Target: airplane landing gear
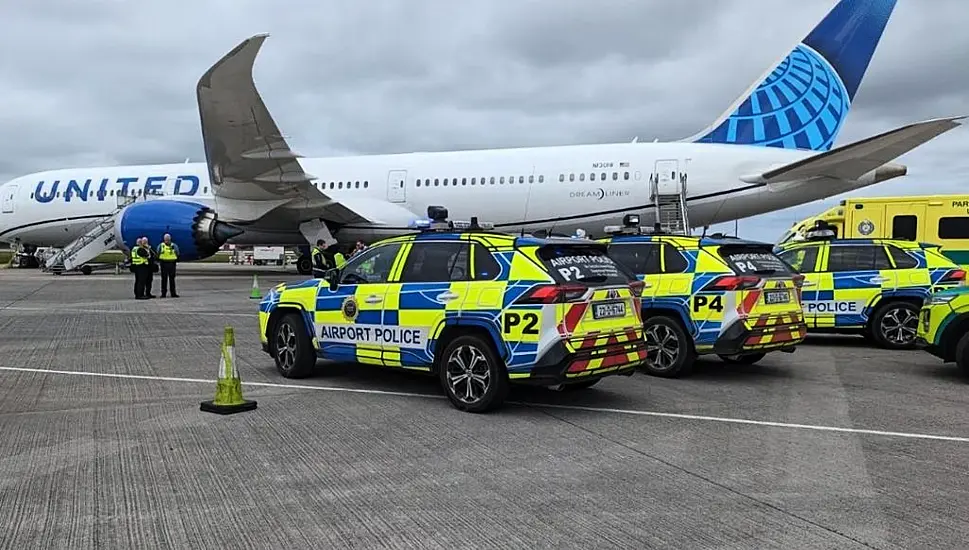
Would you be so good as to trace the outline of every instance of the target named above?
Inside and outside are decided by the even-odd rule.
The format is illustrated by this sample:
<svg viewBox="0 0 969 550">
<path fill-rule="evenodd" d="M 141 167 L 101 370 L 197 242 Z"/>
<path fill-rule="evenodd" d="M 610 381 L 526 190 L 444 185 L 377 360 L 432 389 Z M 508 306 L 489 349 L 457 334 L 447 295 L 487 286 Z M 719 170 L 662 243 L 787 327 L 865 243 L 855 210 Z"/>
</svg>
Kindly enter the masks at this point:
<svg viewBox="0 0 969 550">
<path fill-rule="evenodd" d="M 297 272 L 302 275 L 312 275 L 312 260 L 310 256 L 306 254 L 301 254 L 296 262 Z"/>
</svg>

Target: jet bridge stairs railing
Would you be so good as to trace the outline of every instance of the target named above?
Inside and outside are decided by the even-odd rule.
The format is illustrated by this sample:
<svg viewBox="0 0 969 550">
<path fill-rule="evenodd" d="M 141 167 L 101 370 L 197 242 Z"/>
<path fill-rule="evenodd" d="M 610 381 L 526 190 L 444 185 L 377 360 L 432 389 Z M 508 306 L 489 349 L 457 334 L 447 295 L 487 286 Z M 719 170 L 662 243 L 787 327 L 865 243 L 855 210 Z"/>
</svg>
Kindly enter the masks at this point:
<svg viewBox="0 0 969 550">
<path fill-rule="evenodd" d="M 114 227 L 117 216 L 129 205 L 140 200 L 147 200 L 153 194 L 148 194 L 141 196 L 119 196 L 117 208 L 107 215 L 93 221 L 85 227 L 83 235 L 46 259 L 45 266 L 46 270 L 58 275 L 64 272 L 82 268 L 87 263 L 107 251 L 120 248 L 120 243 L 116 242 Z M 91 267 L 85 267 L 84 272 L 89 273 Z"/>
</svg>

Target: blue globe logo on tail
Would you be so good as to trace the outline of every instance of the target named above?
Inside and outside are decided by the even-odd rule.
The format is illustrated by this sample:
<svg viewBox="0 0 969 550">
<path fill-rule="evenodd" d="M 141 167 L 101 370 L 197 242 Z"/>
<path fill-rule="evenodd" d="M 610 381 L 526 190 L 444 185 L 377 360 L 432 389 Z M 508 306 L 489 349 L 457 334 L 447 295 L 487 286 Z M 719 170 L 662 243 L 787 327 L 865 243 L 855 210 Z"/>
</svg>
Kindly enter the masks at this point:
<svg viewBox="0 0 969 550">
<path fill-rule="evenodd" d="M 846 118 L 850 105 L 849 95 L 840 77 L 823 57 L 802 43 L 792 51 L 733 113 L 712 131 L 696 141 L 703 142 L 726 143 L 821 151 L 829 150 Z"/>
<path fill-rule="evenodd" d="M 711 127 L 688 139 L 695 142 L 746 145 L 817 151 L 830 150 L 847 117 L 849 109 L 895 6 L 897 0 L 840 0 L 820 23 L 765 78 L 734 104 L 737 108 L 722 115 Z"/>
</svg>

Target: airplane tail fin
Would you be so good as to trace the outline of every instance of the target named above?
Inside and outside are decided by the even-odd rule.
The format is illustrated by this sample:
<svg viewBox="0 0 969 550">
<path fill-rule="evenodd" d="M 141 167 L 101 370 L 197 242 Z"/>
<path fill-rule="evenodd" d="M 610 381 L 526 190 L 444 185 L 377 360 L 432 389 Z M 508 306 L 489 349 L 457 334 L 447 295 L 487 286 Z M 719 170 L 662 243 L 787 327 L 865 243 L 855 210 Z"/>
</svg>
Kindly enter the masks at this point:
<svg viewBox="0 0 969 550">
<path fill-rule="evenodd" d="M 847 116 L 850 106 L 894 8 L 897 0 L 840 0 L 821 22 L 784 58 L 765 74 L 707 129 L 686 140 L 690 142 L 750 145 L 823 152 L 831 148 Z"/>
</svg>

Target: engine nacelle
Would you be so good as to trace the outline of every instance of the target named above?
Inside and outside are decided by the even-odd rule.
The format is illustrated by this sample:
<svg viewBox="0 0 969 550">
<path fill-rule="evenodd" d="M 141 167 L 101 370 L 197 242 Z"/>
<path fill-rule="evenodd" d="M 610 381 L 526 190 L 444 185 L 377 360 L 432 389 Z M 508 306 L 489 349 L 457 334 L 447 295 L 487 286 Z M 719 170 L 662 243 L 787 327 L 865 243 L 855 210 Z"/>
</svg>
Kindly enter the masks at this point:
<svg viewBox="0 0 969 550">
<path fill-rule="evenodd" d="M 180 260 L 188 261 L 206 258 L 218 251 L 229 239 L 242 233 L 242 229 L 218 220 L 217 215 L 211 208 L 197 203 L 177 200 L 154 200 L 146 202 L 135 203 L 125 208 L 116 218 L 114 230 L 117 241 L 130 249 L 139 237 L 148 237 L 150 245 L 154 248 L 161 242 L 164 234 L 170 234 L 174 243 L 178 245 L 180 253 Z"/>
</svg>

